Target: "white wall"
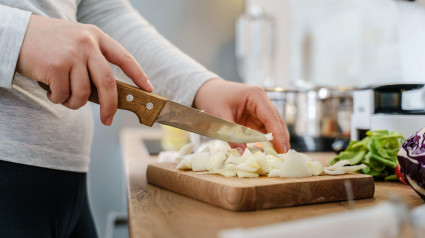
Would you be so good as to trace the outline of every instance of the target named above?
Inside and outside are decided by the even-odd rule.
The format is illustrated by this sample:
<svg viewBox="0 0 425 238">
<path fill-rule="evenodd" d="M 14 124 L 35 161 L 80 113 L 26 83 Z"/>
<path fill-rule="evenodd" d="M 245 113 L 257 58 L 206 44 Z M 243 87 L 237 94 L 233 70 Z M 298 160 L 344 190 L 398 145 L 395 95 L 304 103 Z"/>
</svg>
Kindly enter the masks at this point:
<svg viewBox="0 0 425 238">
<path fill-rule="evenodd" d="M 157 0 L 153 1 L 145 0 L 131 0 L 135 8 L 156 27 L 158 31 L 177 46 L 209 69 L 217 73 L 224 78 L 233 81 L 241 81 L 236 72 L 236 64 L 234 51 L 235 37 L 235 21 L 242 11 L 243 0 L 170 0 Z"/>
</svg>

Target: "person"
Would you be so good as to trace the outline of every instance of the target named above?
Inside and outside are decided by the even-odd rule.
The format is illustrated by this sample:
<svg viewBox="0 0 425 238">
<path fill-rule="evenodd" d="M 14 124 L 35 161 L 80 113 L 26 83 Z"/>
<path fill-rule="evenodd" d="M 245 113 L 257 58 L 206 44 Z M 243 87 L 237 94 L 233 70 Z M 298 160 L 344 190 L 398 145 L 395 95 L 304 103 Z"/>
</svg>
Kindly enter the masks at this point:
<svg viewBox="0 0 425 238">
<path fill-rule="evenodd" d="M 93 119 L 87 101 L 91 92 L 90 81 L 96 86 L 100 103 L 100 119 L 104 125 L 111 125 L 117 108 L 116 78 L 133 83 L 146 91 L 153 92 L 168 98 L 263 132 L 273 133 L 273 143 L 278 153 L 286 152 L 289 147 L 289 136 L 285 123 L 262 89 L 252 86 L 223 80 L 180 51 L 163 37 L 141 16 L 131 6 L 126 0 L 28 0 L 24 1 L 0 0 L 0 49 L 2 53 L 0 60 L 0 237 L 97 237 L 87 198 L 86 183 L 86 174 L 88 170 L 90 145 L 93 132 Z M 37 82 L 48 84 L 51 90 L 47 95 Z"/>
</svg>

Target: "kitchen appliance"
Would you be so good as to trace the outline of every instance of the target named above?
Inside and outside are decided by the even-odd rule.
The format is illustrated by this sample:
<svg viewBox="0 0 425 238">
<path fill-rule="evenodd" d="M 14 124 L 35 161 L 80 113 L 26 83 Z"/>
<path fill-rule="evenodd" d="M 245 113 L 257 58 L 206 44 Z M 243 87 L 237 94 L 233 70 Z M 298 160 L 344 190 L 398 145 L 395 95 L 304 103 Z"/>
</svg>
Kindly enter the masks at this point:
<svg viewBox="0 0 425 238">
<path fill-rule="evenodd" d="M 359 140 L 364 138 L 367 130 L 378 130 L 383 129 L 391 131 L 399 131 L 403 136 L 407 138 L 425 126 L 425 84 L 394 84 L 372 87 L 354 91 L 353 96 L 354 108 L 352 117 L 351 140 Z"/>
<path fill-rule="evenodd" d="M 334 88 L 319 87 L 314 89 L 304 90 L 287 90 L 280 88 L 266 89 L 266 93 L 279 110 L 284 118 L 291 136 L 290 140 L 292 148 L 298 151 L 334 151 L 333 144 L 339 141 L 346 141 L 350 139 L 350 124 L 353 107 L 353 101 L 351 92 L 351 88 L 342 87 Z"/>
<path fill-rule="evenodd" d="M 145 91 L 120 81 L 116 81 L 117 85 L 118 99 L 118 108 L 133 112 L 138 116 L 140 123 L 151 127 L 155 122 L 189 131 L 209 137 L 229 142 L 240 143 L 247 143 L 271 140 L 267 136 L 259 132 L 243 126 L 230 122 L 193 108 L 177 103 L 160 96 Z M 96 89 L 93 84 L 89 101 L 99 104 L 99 100 Z M 39 82 L 40 86 L 47 91 L 50 91 L 49 86 Z"/>
</svg>

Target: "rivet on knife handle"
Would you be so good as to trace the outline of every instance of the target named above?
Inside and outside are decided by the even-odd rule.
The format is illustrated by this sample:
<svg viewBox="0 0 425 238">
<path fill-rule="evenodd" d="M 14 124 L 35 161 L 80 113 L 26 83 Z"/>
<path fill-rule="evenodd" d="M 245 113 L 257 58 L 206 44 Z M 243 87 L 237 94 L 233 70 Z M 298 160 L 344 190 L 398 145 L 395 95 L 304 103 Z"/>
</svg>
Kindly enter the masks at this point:
<svg viewBox="0 0 425 238">
<path fill-rule="evenodd" d="M 117 85 L 118 99 L 118 108 L 134 112 L 138 116 L 140 123 L 148 126 L 152 126 L 168 99 L 148 92 L 120 81 L 116 81 Z M 99 101 L 97 91 L 94 85 L 92 83 L 92 88 L 90 98 L 89 96 L 89 101 L 99 104 Z M 38 82 L 41 87 L 47 91 L 51 91 L 50 90 L 49 86 L 43 83 Z"/>
</svg>

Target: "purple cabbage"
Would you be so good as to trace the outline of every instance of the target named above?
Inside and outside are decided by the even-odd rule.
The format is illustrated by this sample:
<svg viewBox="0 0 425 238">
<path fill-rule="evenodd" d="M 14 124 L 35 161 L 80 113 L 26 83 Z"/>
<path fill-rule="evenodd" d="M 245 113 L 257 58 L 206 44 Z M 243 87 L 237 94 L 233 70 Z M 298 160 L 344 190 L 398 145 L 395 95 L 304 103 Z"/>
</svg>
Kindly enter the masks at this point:
<svg viewBox="0 0 425 238">
<path fill-rule="evenodd" d="M 405 179 L 414 190 L 418 193 L 421 198 L 425 200 L 425 128 L 423 128 L 415 134 L 410 137 L 404 142 L 397 155 L 401 173 Z"/>
</svg>

